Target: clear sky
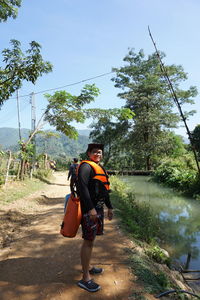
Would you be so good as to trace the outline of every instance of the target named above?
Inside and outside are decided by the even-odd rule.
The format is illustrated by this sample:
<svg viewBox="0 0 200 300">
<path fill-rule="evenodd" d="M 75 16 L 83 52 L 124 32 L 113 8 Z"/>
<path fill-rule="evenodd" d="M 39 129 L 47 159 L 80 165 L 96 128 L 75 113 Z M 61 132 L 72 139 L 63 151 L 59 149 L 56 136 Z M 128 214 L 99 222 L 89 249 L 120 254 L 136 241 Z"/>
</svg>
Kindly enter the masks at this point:
<svg viewBox="0 0 200 300">
<path fill-rule="evenodd" d="M 146 55 L 154 53 L 154 49 L 148 33 L 148 24 L 150 27 L 158 48 L 166 53 L 165 63 L 182 65 L 188 74 L 188 80 L 184 85 L 185 89 L 192 85 L 196 85 L 200 93 L 200 36 L 199 32 L 200 26 L 200 0 L 194 0 L 72 0 L 23 0 L 16 20 L 10 19 L 5 23 L 0 23 L 0 51 L 9 46 L 9 41 L 14 38 L 20 41 L 24 50 L 28 48 L 28 43 L 34 40 L 42 44 L 42 56 L 53 64 L 53 72 L 38 79 L 35 85 L 24 83 L 23 88 L 18 92 L 21 96 L 63 86 L 111 71 L 112 67 L 119 67 L 123 65 L 123 59 L 130 47 L 138 51 L 143 48 Z M 126 103 L 116 96 L 121 91 L 115 88 L 111 80 L 112 74 L 90 81 L 86 83 L 95 83 L 102 93 L 90 107 L 96 107 L 107 108 L 120 107 Z M 2 106 L 0 113 L 0 127 L 17 127 L 17 112 L 15 95 Z M 31 128 L 31 109 L 28 96 L 20 98 L 21 116 L 21 127 L 26 128 Z M 196 109 L 197 113 L 190 118 L 189 126 L 192 131 L 199 122 L 199 94 L 195 100 L 196 104 L 185 109 Z M 36 106 L 37 120 L 40 116 L 47 103 L 42 92 L 36 95 Z M 69 93 L 78 95 L 85 82 L 66 89 Z M 185 129 L 180 127 L 176 132 L 185 136 Z M 87 128 L 89 121 L 82 125 L 77 125 L 77 128 Z"/>
</svg>

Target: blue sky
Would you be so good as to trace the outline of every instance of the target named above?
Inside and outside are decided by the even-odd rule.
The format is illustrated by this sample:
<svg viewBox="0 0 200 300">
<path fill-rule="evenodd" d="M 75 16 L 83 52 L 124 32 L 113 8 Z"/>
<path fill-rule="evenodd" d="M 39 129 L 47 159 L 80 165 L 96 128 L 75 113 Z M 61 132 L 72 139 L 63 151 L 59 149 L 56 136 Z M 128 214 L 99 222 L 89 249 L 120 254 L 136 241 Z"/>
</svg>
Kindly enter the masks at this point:
<svg viewBox="0 0 200 300">
<path fill-rule="evenodd" d="M 119 67 L 123 65 L 123 58 L 131 47 L 138 51 L 143 48 L 146 55 L 153 53 L 154 49 L 148 34 L 148 24 L 159 49 L 165 52 L 167 56 L 165 62 L 171 64 L 180 64 L 188 74 L 188 80 L 184 84 L 185 89 L 194 84 L 200 92 L 200 61 L 199 57 L 200 49 L 200 37 L 199 33 L 200 23 L 200 0 L 78 0 L 33 0 L 23 0 L 16 20 L 10 19 L 5 23 L 0 23 L 0 51 L 9 46 L 9 41 L 13 38 L 20 40 L 24 50 L 28 48 L 28 43 L 34 39 L 42 45 L 42 56 L 53 64 L 53 72 L 38 79 L 37 84 L 24 83 L 23 88 L 19 91 L 19 95 L 27 95 L 31 93 L 59 87 L 104 73 L 110 72 L 112 67 Z M 109 75 L 87 82 L 95 83 L 102 93 L 90 107 L 112 108 L 124 106 L 124 102 L 116 96 L 121 91 L 115 88 L 110 80 L 113 75 Z M 0 113 L 0 127 L 17 127 L 17 112 L 15 95 L 2 106 Z M 28 96 L 20 98 L 21 116 L 21 126 L 26 129 L 31 127 L 31 109 Z M 195 105 L 184 109 L 196 109 L 197 113 L 190 118 L 189 125 L 191 131 L 199 122 L 199 94 L 195 100 Z M 47 104 L 42 92 L 36 95 L 36 110 L 38 120 Z M 78 94 L 85 83 L 83 83 L 67 88 L 67 91 L 73 94 Z M 77 128 L 85 128 L 89 125 L 90 120 L 84 124 L 77 124 Z M 175 132 L 186 136 L 185 129 L 181 127 Z"/>
</svg>

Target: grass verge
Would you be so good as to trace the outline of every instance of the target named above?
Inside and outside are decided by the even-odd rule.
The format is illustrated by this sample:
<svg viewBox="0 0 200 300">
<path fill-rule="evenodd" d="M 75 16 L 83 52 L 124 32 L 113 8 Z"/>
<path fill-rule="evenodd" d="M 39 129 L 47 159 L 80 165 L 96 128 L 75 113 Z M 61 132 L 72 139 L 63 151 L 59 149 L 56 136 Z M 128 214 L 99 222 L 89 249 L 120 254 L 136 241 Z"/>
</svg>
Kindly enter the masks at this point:
<svg viewBox="0 0 200 300">
<path fill-rule="evenodd" d="M 39 180 L 34 178 L 35 179 L 29 180 L 31 179 L 27 179 L 22 182 L 15 182 L 11 183 L 5 187 L 4 186 L 1 190 L 0 188 L 0 203 L 2 204 L 11 203 L 14 201 L 29 195 L 33 193 L 38 190 L 42 189 L 45 185 L 45 183 Z"/>
</svg>

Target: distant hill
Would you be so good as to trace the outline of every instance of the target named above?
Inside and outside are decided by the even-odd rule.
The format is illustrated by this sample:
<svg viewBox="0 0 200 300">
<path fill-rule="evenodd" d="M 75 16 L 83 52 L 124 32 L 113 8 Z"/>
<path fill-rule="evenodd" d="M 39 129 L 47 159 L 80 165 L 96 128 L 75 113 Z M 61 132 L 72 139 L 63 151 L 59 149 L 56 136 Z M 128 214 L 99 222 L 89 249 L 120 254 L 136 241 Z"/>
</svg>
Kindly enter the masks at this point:
<svg viewBox="0 0 200 300">
<path fill-rule="evenodd" d="M 78 130 L 79 136 L 77 140 L 70 139 L 63 134 L 57 132 L 60 136 L 59 138 L 53 137 L 46 139 L 40 135 L 36 135 L 36 148 L 38 154 L 44 152 L 48 153 L 51 157 L 67 156 L 72 157 L 70 156 L 75 156 L 85 151 L 89 142 L 89 136 L 90 130 Z M 19 137 L 19 133 L 18 129 L 14 128 L 0 128 L 0 147 L 4 150 L 10 150 L 15 152 L 19 150 L 19 144 L 18 146 Z M 30 129 L 21 129 L 22 139 L 27 140 L 30 133 Z"/>
</svg>

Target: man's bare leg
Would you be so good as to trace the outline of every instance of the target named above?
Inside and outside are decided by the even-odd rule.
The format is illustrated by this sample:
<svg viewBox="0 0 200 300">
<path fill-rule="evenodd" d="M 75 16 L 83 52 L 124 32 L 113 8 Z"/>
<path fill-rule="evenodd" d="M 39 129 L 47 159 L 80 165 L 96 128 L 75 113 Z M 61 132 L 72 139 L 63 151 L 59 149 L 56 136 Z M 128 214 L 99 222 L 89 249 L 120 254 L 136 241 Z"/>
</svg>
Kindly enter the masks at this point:
<svg viewBox="0 0 200 300">
<path fill-rule="evenodd" d="M 83 240 L 83 243 L 81 249 L 81 261 L 83 273 L 83 279 L 84 281 L 88 281 L 91 280 L 90 273 L 89 274 L 90 266 L 90 261 L 92 253 L 93 246 L 94 242 L 92 241 L 87 240 Z"/>
</svg>

